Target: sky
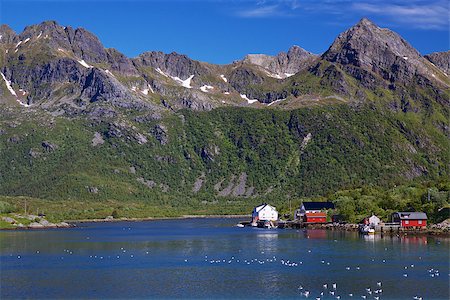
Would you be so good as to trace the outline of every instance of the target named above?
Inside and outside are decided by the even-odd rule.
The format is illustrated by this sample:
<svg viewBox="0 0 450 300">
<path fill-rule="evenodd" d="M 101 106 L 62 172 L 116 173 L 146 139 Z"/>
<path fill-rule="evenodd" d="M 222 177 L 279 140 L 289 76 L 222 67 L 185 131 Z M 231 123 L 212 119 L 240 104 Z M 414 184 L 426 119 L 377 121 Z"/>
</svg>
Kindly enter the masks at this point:
<svg viewBox="0 0 450 300">
<path fill-rule="evenodd" d="M 239 59 L 250 53 L 262 53 L 272 55 L 288 50 L 292 45 L 297 45 L 311 52 L 318 54 L 325 52 L 339 34 L 358 22 L 363 17 L 367 17 L 381 27 L 386 27 L 397 32 L 423 54 L 450 49 L 449 41 L 450 35 L 449 22 L 450 0 L 357 0 L 353 1 L 345 0 L 195 0 L 77 0 L 0 0 L 0 24 L 7 24 L 19 34 L 25 26 L 39 23 L 45 20 L 55 20 L 63 26 L 82 27 L 96 34 L 107 48 L 115 48 L 131 58 L 143 52 L 156 50 L 168 53 L 175 51 L 187 55 L 194 59 L 219 64 L 226 64 Z"/>
</svg>

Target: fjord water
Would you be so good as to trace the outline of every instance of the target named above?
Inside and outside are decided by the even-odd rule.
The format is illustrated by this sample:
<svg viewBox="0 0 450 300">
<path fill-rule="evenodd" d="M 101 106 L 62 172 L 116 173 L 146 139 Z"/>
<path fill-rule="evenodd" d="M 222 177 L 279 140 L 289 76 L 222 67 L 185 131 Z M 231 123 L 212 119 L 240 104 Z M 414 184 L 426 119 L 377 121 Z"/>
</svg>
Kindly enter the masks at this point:
<svg viewBox="0 0 450 300">
<path fill-rule="evenodd" d="M 323 292 L 322 299 L 360 299 L 365 296 L 369 299 L 412 299 L 417 296 L 426 299 L 449 299 L 449 239 L 421 236 L 399 237 L 364 237 L 352 232 L 313 230 L 238 228 L 236 219 L 188 219 L 141 222 L 85 223 L 71 229 L 4 231 L 0 232 L 0 275 L 1 283 L 0 298 L 234 298 L 306 298 L 305 292 L 309 290 L 309 298 L 315 299 Z"/>
</svg>

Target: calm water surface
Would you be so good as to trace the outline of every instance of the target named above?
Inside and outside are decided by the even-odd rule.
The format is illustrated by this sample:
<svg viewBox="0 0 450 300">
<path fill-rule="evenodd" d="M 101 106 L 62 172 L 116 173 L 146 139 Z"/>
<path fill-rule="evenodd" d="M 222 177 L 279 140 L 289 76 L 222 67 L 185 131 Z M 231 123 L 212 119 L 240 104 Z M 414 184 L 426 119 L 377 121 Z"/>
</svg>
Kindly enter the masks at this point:
<svg viewBox="0 0 450 300">
<path fill-rule="evenodd" d="M 449 299 L 449 239 L 426 237 L 362 237 L 356 233 L 315 230 L 271 230 L 251 228 L 236 228 L 236 219 L 191 219 L 142 222 L 96 223 L 80 224 L 77 228 L 61 230 L 7 231 L 0 232 L 0 298 L 241 298 L 306 298 L 305 292 L 309 290 L 309 298 L 315 299 L 323 293 L 322 299 L 362 299 L 362 295 L 369 299 L 412 299 L 417 296 L 426 299 Z M 336 283 L 336 290 L 331 286 Z"/>
</svg>

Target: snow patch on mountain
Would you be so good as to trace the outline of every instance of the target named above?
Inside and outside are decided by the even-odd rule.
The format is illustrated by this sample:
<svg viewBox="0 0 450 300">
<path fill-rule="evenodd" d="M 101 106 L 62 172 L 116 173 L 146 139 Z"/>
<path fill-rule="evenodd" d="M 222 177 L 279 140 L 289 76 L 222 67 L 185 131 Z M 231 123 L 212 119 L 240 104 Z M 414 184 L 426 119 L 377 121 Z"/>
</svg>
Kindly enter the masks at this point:
<svg viewBox="0 0 450 300">
<path fill-rule="evenodd" d="M 11 83 L 12 82 L 8 81 L 3 73 L 0 73 L 3 79 L 4 80 L 7 87 L 7 88 L 13 96 L 17 97 L 17 95 L 13 88 L 12 89 Z"/>
<path fill-rule="evenodd" d="M 240 94 L 240 97 L 246 100 L 248 100 L 246 101 L 250 104 L 257 102 L 259 101 L 256 99 L 250 99 L 244 94 Z"/>
<path fill-rule="evenodd" d="M 183 87 L 191 89 L 192 88 L 191 83 L 191 81 L 194 77 L 194 75 L 191 75 L 191 76 L 184 80 L 180 79 L 181 78 L 174 76 L 176 77 L 172 77 L 171 75 L 171 78 L 181 84 Z"/>
<path fill-rule="evenodd" d="M 93 68 L 93 66 L 89 65 L 83 60 L 78 60 L 79 63 L 86 68 Z"/>
<path fill-rule="evenodd" d="M 226 83 L 228 82 L 228 79 L 224 76 L 226 75 L 221 74 L 220 76 L 222 80 Z"/>
<path fill-rule="evenodd" d="M 271 106 L 272 105 L 280 102 L 286 100 L 285 98 L 283 99 L 278 99 L 268 104 L 267 105 L 267 106 Z"/>
<path fill-rule="evenodd" d="M 200 87 L 201 91 L 206 92 L 204 93 L 208 92 L 208 90 L 215 88 L 212 86 L 206 85 L 202 85 L 204 86 Z"/>
</svg>

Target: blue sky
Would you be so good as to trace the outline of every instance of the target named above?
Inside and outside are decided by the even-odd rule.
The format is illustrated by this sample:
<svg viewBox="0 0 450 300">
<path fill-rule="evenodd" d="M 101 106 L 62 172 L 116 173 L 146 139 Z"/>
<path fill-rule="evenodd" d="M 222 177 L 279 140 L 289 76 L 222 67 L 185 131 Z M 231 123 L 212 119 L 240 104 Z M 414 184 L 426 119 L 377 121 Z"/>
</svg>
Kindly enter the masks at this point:
<svg viewBox="0 0 450 300">
<path fill-rule="evenodd" d="M 128 1 L 94 0 L 0 0 L 0 23 L 9 25 L 17 32 L 21 32 L 25 26 L 48 20 L 55 20 L 63 26 L 83 27 L 97 35 L 106 47 L 114 47 L 131 58 L 145 51 L 154 50 L 183 53 L 195 59 L 220 64 L 229 63 L 240 58 L 249 53 L 275 54 L 281 51 L 285 51 L 292 45 L 298 45 L 305 49 L 314 53 L 325 52 L 337 35 L 357 22 L 363 17 L 368 17 L 380 26 L 389 28 L 399 33 L 423 54 L 438 51 L 445 51 L 449 49 L 449 1 L 435 0 L 359 0 L 355 1 L 341 0 L 332 1 L 328 0 L 201 0 L 194 1 L 184 0 L 132 0 Z"/>
</svg>

